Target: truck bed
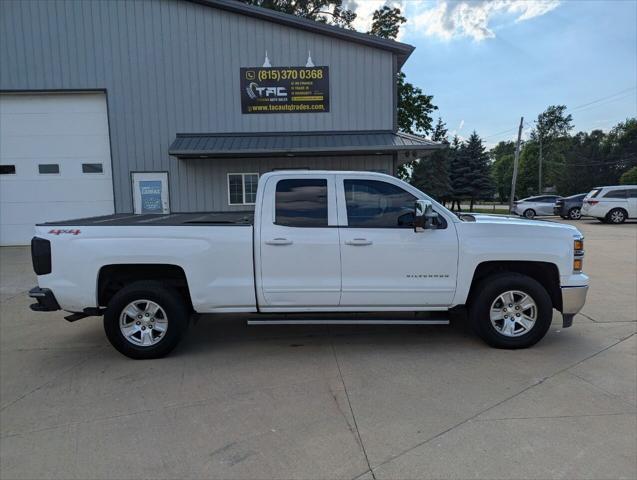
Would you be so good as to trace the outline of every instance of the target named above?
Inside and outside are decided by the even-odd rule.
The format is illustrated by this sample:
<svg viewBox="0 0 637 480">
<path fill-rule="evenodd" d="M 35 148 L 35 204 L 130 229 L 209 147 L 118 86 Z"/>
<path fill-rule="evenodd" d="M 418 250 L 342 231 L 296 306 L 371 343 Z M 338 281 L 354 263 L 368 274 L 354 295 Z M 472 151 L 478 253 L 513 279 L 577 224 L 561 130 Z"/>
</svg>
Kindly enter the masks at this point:
<svg viewBox="0 0 637 480">
<path fill-rule="evenodd" d="M 242 211 L 240 212 L 195 212 L 160 214 L 134 214 L 126 213 L 67 220 L 41 223 L 37 226 L 189 226 L 216 225 L 233 226 L 252 226 L 254 218 L 254 211 Z"/>
</svg>

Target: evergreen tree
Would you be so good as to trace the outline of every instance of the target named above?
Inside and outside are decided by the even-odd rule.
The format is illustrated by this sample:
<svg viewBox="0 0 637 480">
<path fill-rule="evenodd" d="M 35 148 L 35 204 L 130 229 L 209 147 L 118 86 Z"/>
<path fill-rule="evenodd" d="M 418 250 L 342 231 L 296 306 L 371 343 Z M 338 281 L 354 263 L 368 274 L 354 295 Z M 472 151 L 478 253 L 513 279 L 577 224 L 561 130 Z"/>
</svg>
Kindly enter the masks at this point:
<svg viewBox="0 0 637 480">
<path fill-rule="evenodd" d="M 411 183 L 418 188 L 437 200 L 444 203 L 450 199 L 452 195 L 452 189 L 449 174 L 449 151 L 446 147 L 445 149 L 437 150 L 430 155 L 417 161 L 414 166 L 411 178 Z M 439 118 L 434 129 L 431 140 L 448 144 L 446 124 Z"/>
<path fill-rule="evenodd" d="M 460 202 L 463 197 L 463 193 L 465 189 L 464 184 L 465 180 L 462 165 L 462 144 L 458 136 L 455 135 L 450 145 L 448 155 L 448 156 L 451 190 L 451 207 L 452 211 L 457 203 L 457 210 L 461 212 L 461 207 Z"/>
<path fill-rule="evenodd" d="M 452 175 L 454 190 L 454 195 L 457 200 L 469 200 L 471 211 L 473 208 L 475 200 L 491 198 L 493 191 L 493 182 L 491 177 L 489 156 L 486 151 L 482 141 L 478 134 L 474 131 L 466 142 L 462 143 L 459 150 L 458 155 Z"/>
</svg>

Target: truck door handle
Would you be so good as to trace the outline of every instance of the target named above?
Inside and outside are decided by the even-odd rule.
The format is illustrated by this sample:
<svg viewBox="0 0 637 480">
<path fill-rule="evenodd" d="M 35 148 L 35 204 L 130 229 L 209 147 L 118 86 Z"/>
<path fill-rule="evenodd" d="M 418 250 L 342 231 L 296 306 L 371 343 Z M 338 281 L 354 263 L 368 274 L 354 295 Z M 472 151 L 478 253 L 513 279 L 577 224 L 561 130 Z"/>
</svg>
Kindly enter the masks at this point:
<svg viewBox="0 0 637 480">
<path fill-rule="evenodd" d="M 346 246 L 347 245 L 358 246 L 365 246 L 373 244 L 373 242 L 364 238 L 354 238 L 356 239 L 345 241 Z"/>
<path fill-rule="evenodd" d="M 265 242 L 266 244 L 271 245 L 290 245 L 294 242 L 291 240 L 289 240 L 285 238 L 274 238 L 276 239 L 269 240 Z"/>
</svg>

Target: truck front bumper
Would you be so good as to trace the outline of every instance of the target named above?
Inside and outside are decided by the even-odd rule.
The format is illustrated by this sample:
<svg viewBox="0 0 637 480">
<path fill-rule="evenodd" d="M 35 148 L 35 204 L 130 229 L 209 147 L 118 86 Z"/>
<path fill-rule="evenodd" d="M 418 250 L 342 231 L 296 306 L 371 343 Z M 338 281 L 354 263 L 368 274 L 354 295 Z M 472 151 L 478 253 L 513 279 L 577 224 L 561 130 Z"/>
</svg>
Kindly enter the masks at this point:
<svg viewBox="0 0 637 480">
<path fill-rule="evenodd" d="M 585 303 L 588 290 L 587 284 L 582 286 L 567 286 L 561 287 L 562 297 L 563 328 L 567 328 L 571 326 L 573 321 L 573 317 L 580 311 Z"/>
<path fill-rule="evenodd" d="M 53 311 L 60 310 L 60 307 L 53 293 L 50 289 L 45 288 L 33 287 L 29 292 L 29 297 L 36 299 L 38 302 L 30 305 L 31 310 L 36 311 Z"/>
</svg>

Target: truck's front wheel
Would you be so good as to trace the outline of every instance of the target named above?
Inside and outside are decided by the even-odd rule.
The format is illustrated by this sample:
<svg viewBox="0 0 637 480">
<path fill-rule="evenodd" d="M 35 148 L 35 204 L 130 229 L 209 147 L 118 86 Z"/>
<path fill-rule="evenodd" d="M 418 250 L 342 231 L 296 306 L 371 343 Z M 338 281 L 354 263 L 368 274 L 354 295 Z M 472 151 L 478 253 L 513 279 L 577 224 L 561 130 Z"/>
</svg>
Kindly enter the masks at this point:
<svg viewBox="0 0 637 480">
<path fill-rule="evenodd" d="M 121 353 L 131 358 L 138 359 L 148 359 L 162 357 L 169 353 L 178 343 L 187 326 L 189 314 L 188 309 L 182 297 L 174 289 L 168 288 L 159 282 L 145 281 L 133 283 L 123 288 L 113 296 L 104 315 L 104 327 L 107 337 L 112 345 Z"/>
<path fill-rule="evenodd" d="M 491 346 L 498 348 L 517 349 L 532 346 L 544 337 L 550 326 L 552 318 L 552 304 L 549 294 L 541 284 L 532 278 L 521 274 L 513 273 L 505 273 L 492 276 L 483 280 L 476 287 L 475 293 L 470 303 L 469 317 L 474 328 L 480 337 Z"/>
</svg>

